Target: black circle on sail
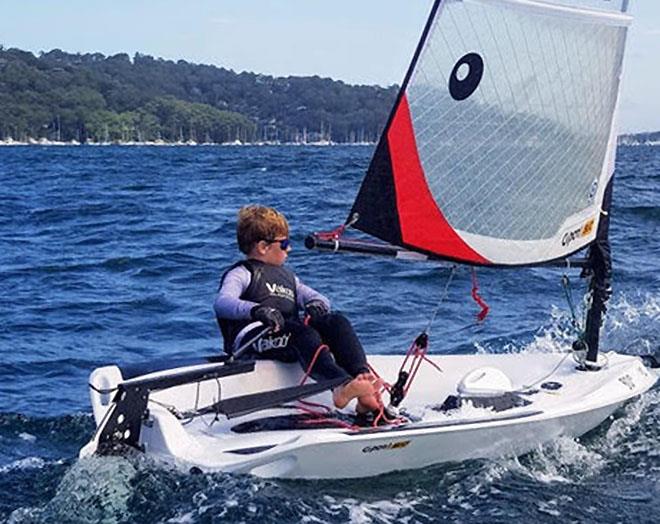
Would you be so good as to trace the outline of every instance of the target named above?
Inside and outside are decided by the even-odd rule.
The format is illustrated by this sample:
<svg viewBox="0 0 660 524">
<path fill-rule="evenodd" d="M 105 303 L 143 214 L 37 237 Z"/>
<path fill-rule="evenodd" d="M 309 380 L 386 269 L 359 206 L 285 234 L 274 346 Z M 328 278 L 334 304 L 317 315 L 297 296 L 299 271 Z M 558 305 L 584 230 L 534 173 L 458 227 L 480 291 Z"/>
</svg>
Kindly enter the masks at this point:
<svg viewBox="0 0 660 524">
<path fill-rule="evenodd" d="M 456 63 L 449 77 L 449 90 L 451 97 L 458 101 L 468 98 L 477 88 L 482 78 L 484 66 L 482 57 L 476 53 L 468 53 L 459 59 Z M 459 79 L 458 74 L 458 70 L 465 64 L 469 67 L 468 71 L 464 78 Z"/>
</svg>

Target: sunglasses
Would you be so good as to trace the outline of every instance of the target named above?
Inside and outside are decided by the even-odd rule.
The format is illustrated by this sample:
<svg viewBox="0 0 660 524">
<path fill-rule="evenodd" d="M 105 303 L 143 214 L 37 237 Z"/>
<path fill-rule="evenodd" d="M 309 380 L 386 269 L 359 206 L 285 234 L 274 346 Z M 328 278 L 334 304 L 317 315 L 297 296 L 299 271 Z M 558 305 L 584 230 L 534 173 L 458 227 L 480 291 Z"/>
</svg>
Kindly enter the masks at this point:
<svg viewBox="0 0 660 524">
<path fill-rule="evenodd" d="M 286 250 L 291 244 L 290 238 L 286 238 L 281 240 L 273 239 L 264 239 L 264 241 L 268 244 L 279 243 L 279 246 L 282 251 Z"/>
</svg>

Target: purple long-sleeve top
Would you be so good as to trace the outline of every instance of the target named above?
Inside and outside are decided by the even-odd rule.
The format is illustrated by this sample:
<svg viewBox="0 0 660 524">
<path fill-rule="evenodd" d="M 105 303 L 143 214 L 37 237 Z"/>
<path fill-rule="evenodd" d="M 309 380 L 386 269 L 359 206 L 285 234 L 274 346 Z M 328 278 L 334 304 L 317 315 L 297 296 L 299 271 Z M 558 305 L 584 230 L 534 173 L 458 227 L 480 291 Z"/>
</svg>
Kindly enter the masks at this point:
<svg viewBox="0 0 660 524">
<path fill-rule="evenodd" d="M 222 318 L 234 320 L 249 319 L 251 309 L 258 304 L 254 302 L 243 300 L 240 297 L 248 287 L 251 281 L 251 274 L 249 270 L 242 266 L 237 266 L 226 274 L 223 282 L 214 302 L 214 309 L 218 318 Z M 304 308 L 305 304 L 313 300 L 322 300 L 330 309 L 330 303 L 329 299 L 312 288 L 302 283 L 297 276 L 295 277 L 297 300 L 297 304 L 300 309 Z"/>
</svg>

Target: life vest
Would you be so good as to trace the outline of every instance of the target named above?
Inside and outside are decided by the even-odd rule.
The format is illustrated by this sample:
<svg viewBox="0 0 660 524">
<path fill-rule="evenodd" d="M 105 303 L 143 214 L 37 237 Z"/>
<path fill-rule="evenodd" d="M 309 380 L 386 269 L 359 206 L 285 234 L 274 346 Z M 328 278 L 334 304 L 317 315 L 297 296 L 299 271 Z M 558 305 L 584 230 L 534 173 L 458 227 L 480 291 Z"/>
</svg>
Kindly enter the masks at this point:
<svg viewBox="0 0 660 524">
<path fill-rule="evenodd" d="M 241 294 L 240 299 L 279 309 L 286 321 L 298 318 L 296 283 L 294 273 L 285 267 L 266 264 L 260 261 L 249 259 L 237 262 L 227 269 L 221 278 L 218 290 L 222 287 L 226 275 L 232 270 L 240 266 L 245 267 L 251 274 L 250 284 L 245 291 Z M 234 340 L 239 332 L 246 326 L 254 321 L 250 319 L 235 320 L 217 317 L 217 321 L 220 327 L 224 341 L 224 351 L 228 353 L 232 352 Z"/>
</svg>

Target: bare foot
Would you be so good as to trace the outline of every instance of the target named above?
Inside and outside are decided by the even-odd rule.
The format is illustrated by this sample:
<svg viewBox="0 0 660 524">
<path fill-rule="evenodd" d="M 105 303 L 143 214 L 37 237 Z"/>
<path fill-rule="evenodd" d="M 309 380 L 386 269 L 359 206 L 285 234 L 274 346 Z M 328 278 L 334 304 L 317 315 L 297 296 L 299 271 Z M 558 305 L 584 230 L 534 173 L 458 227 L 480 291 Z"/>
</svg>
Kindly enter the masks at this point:
<svg viewBox="0 0 660 524">
<path fill-rule="evenodd" d="M 375 391 L 371 381 L 366 375 L 359 375 L 347 383 L 334 389 L 333 392 L 333 401 L 336 407 L 340 409 L 344 408 L 349 402 L 355 398 L 372 395 L 374 395 Z"/>
<path fill-rule="evenodd" d="M 380 389 L 382 385 L 382 380 L 369 373 L 365 374 L 367 378 L 371 383 L 373 387 L 373 393 L 371 394 L 359 396 L 356 408 L 357 412 L 362 414 L 378 410 L 382 407 L 382 400 L 380 394 Z"/>
<path fill-rule="evenodd" d="M 382 400 L 379 394 L 375 394 L 371 395 L 359 396 L 356 408 L 356 412 L 362 414 L 367 413 L 373 411 L 378 411 L 382 406 Z"/>
</svg>

